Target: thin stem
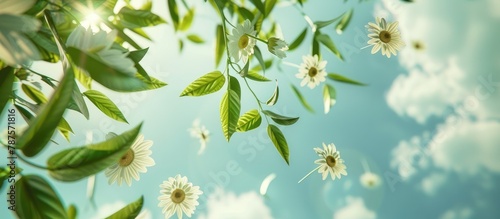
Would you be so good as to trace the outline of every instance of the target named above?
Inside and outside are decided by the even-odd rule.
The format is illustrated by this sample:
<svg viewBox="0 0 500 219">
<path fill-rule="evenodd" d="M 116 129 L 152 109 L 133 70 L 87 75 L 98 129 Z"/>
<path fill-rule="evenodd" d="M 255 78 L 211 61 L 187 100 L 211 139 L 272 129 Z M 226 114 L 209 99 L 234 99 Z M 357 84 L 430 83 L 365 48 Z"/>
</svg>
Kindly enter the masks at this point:
<svg viewBox="0 0 500 219">
<path fill-rule="evenodd" d="M 266 44 L 268 44 L 268 42 L 257 37 L 247 34 L 245 34 L 251 38 L 255 39 L 262 42 Z"/>
<path fill-rule="evenodd" d="M 310 172 L 306 175 L 300 180 L 297 182 L 300 183 L 314 172 L 320 168 L 322 166 L 319 166 L 317 167 Z"/>
<path fill-rule="evenodd" d="M 245 77 L 244 79 L 245 83 L 247 87 L 251 92 L 256 100 L 260 109 L 260 111 L 263 111 L 262 105 L 261 105 L 260 101 L 255 93 L 251 88 L 248 83 L 247 79 Z M 268 124 L 269 124 L 269 121 L 266 115 L 265 118 Z"/>
<path fill-rule="evenodd" d="M 231 27 L 236 28 L 224 15 L 223 17 L 224 19 Z"/>
<path fill-rule="evenodd" d="M 297 4 L 294 4 L 296 10 L 303 16 L 306 21 L 311 27 L 313 32 L 316 32 L 316 26 L 310 17 L 303 12 L 302 9 L 301 10 Z"/>
<path fill-rule="evenodd" d="M 51 168 L 50 168 L 36 164 L 37 163 L 32 163 L 32 162 L 27 160 L 21 156 L 16 152 L 17 157 L 22 161 L 31 166 L 37 168 L 45 170 L 51 170 Z"/>
</svg>

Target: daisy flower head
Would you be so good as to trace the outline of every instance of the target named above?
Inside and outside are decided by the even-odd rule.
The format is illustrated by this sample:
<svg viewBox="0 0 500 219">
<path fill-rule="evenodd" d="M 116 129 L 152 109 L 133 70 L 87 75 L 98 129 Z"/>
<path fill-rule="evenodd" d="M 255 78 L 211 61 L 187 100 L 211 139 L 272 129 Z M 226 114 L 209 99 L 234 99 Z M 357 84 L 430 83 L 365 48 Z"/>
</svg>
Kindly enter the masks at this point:
<svg viewBox="0 0 500 219">
<path fill-rule="evenodd" d="M 279 58 L 281 59 L 286 58 L 286 54 L 285 51 L 287 51 L 289 49 L 287 44 L 284 40 L 274 37 L 270 37 L 272 38 L 268 39 L 268 49 L 271 53 L 275 55 Z"/>
<path fill-rule="evenodd" d="M 376 23 L 369 23 L 365 26 L 369 32 L 368 37 L 371 38 L 368 42 L 368 44 L 373 45 L 371 52 L 373 55 L 381 49 L 382 51 L 382 55 L 386 55 L 390 59 L 391 53 L 396 56 L 398 50 L 399 50 L 406 45 L 402 40 L 398 28 L 398 22 L 387 23 L 385 19 L 376 17 Z"/>
<path fill-rule="evenodd" d="M 144 140 L 144 136 L 142 134 L 137 137 L 132 145 L 126 153 L 122 156 L 118 162 L 109 167 L 105 170 L 105 174 L 108 178 L 108 182 L 111 186 L 115 181 L 120 186 L 124 180 L 128 186 L 131 186 L 132 178 L 134 178 L 137 182 L 139 179 L 139 172 L 145 173 L 147 171 L 146 167 L 154 166 L 155 164 L 154 160 L 150 156 L 152 152 L 150 148 L 154 143 L 150 140 Z"/>
<path fill-rule="evenodd" d="M 232 30 L 232 34 L 228 36 L 229 41 L 228 45 L 229 53 L 233 58 L 235 62 L 237 62 L 242 59 L 245 64 L 248 60 L 249 56 L 254 53 L 254 47 L 256 43 L 256 40 L 249 36 L 255 36 L 256 32 L 253 28 L 252 24 L 249 20 L 245 20 L 243 24 L 239 24 Z"/>
<path fill-rule="evenodd" d="M 209 137 L 210 132 L 208 131 L 204 125 L 200 125 L 200 121 L 199 119 L 195 119 L 193 122 L 193 127 L 188 129 L 192 138 L 198 138 L 200 143 L 200 148 L 198 151 L 198 153 L 199 155 L 203 153 L 210 138 Z"/>
<path fill-rule="evenodd" d="M 134 75 L 138 71 L 135 67 L 135 63 L 131 59 L 127 57 L 128 53 L 124 53 L 120 50 L 111 48 L 118 33 L 114 30 L 108 33 L 108 32 L 101 30 L 95 33 L 92 30 L 92 28 L 85 28 L 82 26 L 78 26 L 69 36 L 66 43 L 67 47 L 74 47 L 79 49 L 85 52 L 93 53 L 97 55 L 103 63 L 115 69 L 128 75 Z"/>
<path fill-rule="evenodd" d="M 199 196 L 204 193 L 199 189 L 199 186 L 193 186 L 193 184 L 188 181 L 187 177 L 181 177 L 179 174 L 174 177 L 170 177 L 160 185 L 160 194 L 161 194 L 158 198 L 159 202 L 158 207 L 162 208 L 162 212 L 166 219 L 172 217 L 176 212 L 178 218 L 182 219 L 183 213 L 190 217 L 191 217 L 195 210 L 197 205 L 199 205 L 198 200 Z"/>
<path fill-rule="evenodd" d="M 308 55 L 303 57 L 303 63 L 299 67 L 299 72 L 295 76 L 300 79 L 302 79 L 300 85 L 305 87 L 306 83 L 310 89 L 312 89 L 320 84 L 320 83 L 325 81 L 327 74 L 325 69 L 327 62 L 326 60 L 322 60 L 316 55 L 312 56 Z"/>
<path fill-rule="evenodd" d="M 319 165 L 318 173 L 322 173 L 322 179 L 325 180 L 329 172 L 333 181 L 336 178 L 340 179 L 342 175 L 347 176 L 346 167 L 343 161 L 340 157 L 340 152 L 336 150 L 336 146 L 332 143 L 327 145 L 323 142 L 323 149 L 319 148 L 313 148 L 320 158 L 314 162 Z"/>
<path fill-rule="evenodd" d="M 360 180 L 361 184 L 366 188 L 368 188 L 370 189 L 378 187 L 381 183 L 381 177 L 376 174 L 369 172 L 365 172 L 365 173 L 361 175 Z"/>
</svg>

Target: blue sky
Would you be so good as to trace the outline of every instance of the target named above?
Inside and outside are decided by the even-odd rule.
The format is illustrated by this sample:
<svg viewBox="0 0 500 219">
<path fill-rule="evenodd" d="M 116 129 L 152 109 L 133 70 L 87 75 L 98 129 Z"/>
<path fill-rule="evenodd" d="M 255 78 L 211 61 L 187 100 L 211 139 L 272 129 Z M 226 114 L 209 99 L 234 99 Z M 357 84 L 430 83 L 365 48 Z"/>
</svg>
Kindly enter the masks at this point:
<svg viewBox="0 0 500 219">
<path fill-rule="evenodd" d="M 296 68 L 281 64 L 283 72 L 274 67 L 265 75 L 280 81 L 280 98 L 273 110 L 288 115 L 301 117 L 295 125 L 282 128 L 290 147 L 290 167 L 285 164 L 267 137 L 265 126 L 246 133 L 236 133 L 228 144 L 220 129 L 219 104 L 223 92 L 201 97 L 178 97 L 182 90 L 194 79 L 214 70 L 213 39 L 217 19 L 202 1 L 188 1 L 197 7 L 197 17 L 192 31 L 204 37 L 207 43 L 200 45 L 187 44 L 182 54 L 178 53 L 177 38 L 170 25 L 162 25 L 148 30 L 154 42 L 141 42 L 151 48 L 142 63 L 148 73 L 170 84 L 162 89 L 136 94 L 120 94 L 105 90 L 124 113 L 130 125 L 120 124 L 108 118 L 91 106 L 91 120 L 71 111 L 65 114 L 76 133 L 69 145 L 59 135 L 55 138 L 61 145 L 52 145 L 36 160 L 41 164 L 53 153 L 69 146 L 83 145 L 86 131 L 92 132 L 94 141 L 101 141 L 109 130 L 119 134 L 144 120 L 142 132 L 146 139 L 154 141 L 152 158 L 157 163 L 130 186 L 109 185 L 103 173 L 97 175 L 95 202 L 102 212 L 93 209 L 86 197 L 86 179 L 72 184 L 51 181 L 67 205 L 76 203 L 81 219 L 111 212 L 143 195 L 151 218 L 162 218 L 157 199 L 161 182 L 180 173 L 205 192 L 193 218 L 209 219 L 232 218 L 342 219 L 373 218 L 437 218 L 442 219 L 497 218 L 500 212 L 496 205 L 500 196 L 499 182 L 500 164 L 497 158 L 500 154 L 500 114 L 499 73 L 500 53 L 493 48 L 500 21 L 500 4 L 492 0 L 476 1 L 439 1 L 423 0 L 408 4 L 393 0 L 369 1 L 364 3 L 321 0 L 308 2 L 303 10 L 314 20 L 329 20 L 354 6 L 354 15 L 350 25 L 342 35 L 337 35 L 332 28 L 326 31 L 334 40 L 347 60 L 342 62 L 322 48 L 328 72 L 336 72 L 367 83 L 365 87 L 351 86 L 328 81 L 337 89 L 337 102 L 329 114 L 323 115 L 322 89 L 299 88 L 316 111 L 314 115 L 306 111 L 292 93 L 289 84 L 299 85 L 300 80 L 295 78 Z M 376 15 L 399 21 L 403 39 L 407 45 L 397 57 L 386 58 L 380 54 L 370 54 L 370 49 L 359 50 L 367 41 L 364 25 L 373 21 Z M 335 144 L 346 164 L 348 175 L 339 180 L 322 180 L 316 172 L 300 184 L 296 182 L 315 167 L 313 147 L 320 147 L 323 142 Z M 276 8 L 274 16 L 288 41 L 296 37 L 307 24 L 293 7 Z M 210 141 L 203 155 L 197 155 L 199 144 L 187 131 L 196 117 L 211 131 Z M 367 162 L 370 171 L 380 176 L 382 181 L 379 187 L 370 190 L 361 185 L 360 177 L 366 170 L 362 163 Z M 310 45 L 304 44 L 282 61 L 300 64 L 302 55 L 309 53 Z M 274 83 L 261 84 L 250 82 L 259 97 L 266 99 L 274 89 Z M 258 107 L 247 88 L 242 87 L 242 112 Z M 274 172 L 277 177 L 270 185 L 266 196 L 259 196 L 259 188 L 263 178 Z M 154 1 L 154 11 L 167 19 L 166 1 Z M 418 52 L 411 46 L 416 40 L 426 47 Z M 26 173 L 47 174 L 23 165 Z M 239 214 L 224 218 L 224 211 L 230 209 Z M 41 71 L 55 67 L 46 65 L 36 65 Z M 7 215 L 7 209 L 1 208 L 0 215 Z M 215 193 L 221 198 L 208 198 Z M 312 41 L 310 33 L 305 42 Z"/>
</svg>

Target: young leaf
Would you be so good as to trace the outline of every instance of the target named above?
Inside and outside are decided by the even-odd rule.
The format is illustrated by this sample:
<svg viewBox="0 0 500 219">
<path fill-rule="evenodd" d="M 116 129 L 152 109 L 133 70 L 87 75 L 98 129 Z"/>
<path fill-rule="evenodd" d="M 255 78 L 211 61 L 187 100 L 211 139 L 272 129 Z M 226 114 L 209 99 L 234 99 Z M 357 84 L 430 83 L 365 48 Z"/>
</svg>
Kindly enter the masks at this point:
<svg viewBox="0 0 500 219">
<path fill-rule="evenodd" d="M 240 112 L 240 102 L 238 94 L 234 90 L 230 89 L 224 95 L 221 101 L 220 108 L 220 113 L 222 128 L 225 137 L 228 142 L 232 135 L 236 130 L 236 128 Z"/>
<path fill-rule="evenodd" d="M 275 105 L 278 100 L 279 94 L 279 89 L 277 79 L 276 82 L 276 86 L 275 90 L 273 94 L 270 98 L 266 103 L 267 105 L 271 106 Z"/>
<path fill-rule="evenodd" d="M 16 213 L 19 218 L 67 218 L 67 214 L 61 201 L 57 193 L 47 181 L 41 177 L 36 175 L 24 175 L 15 183 L 16 204 L 15 209 Z"/>
<path fill-rule="evenodd" d="M 296 87 L 292 85 L 292 89 L 303 106 L 309 111 L 313 113 L 314 113 L 314 110 L 313 109 L 306 100 L 300 92 Z"/>
<path fill-rule="evenodd" d="M 51 98 L 37 113 L 37 117 L 30 122 L 30 125 L 20 138 L 18 139 L 17 148 L 22 150 L 23 154 L 30 157 L 34 156 L 40 152 L 45 146 L 53 135 L 54 131 L 60 122 L 64 112 L 69 103 L 75 84 L 72 68 L 66 68 L 64 76 Z"/>
<path fill-rule="evenodd" d="M 247 112 L 238 119 L 236 130 L 239 132 L 245 132 L 256 128 L 260 126 L 262 120 L 258 110 L 254 109 L 251 110 Z"/>
<path fill-rule="evenodd" d="M 224 33 L 222 25 L 218 25 L 216 31 L 216 40 L 215 57 L 216 67 L 218 66 L 221 60 L 226 48 L 225 41 L 225 33 Z"/>
<path fill-rule="evenodd" d="M 139 199 L 134 202 L 129 204 L 113 214 L 105 218 L 108 219 L 135 219 L 140 212 L 143 206 L 143 197 L 142 195 Z"/>
<path fill-rule="evenodd" d="M 343 16 L 341 15 L 337 17 L 330 20 L 324 21 L 317 21 L 313 23 L 316 25 L 316 26 L 318 30 L 331 24 L 338 20 Z"/>
<path fill-rule="evenodd" d="M 141 80 L 145 83 L 145 85 L 144 89 L 146 90 L 150 90 L 157 89 L 163 87 L 167 85 L 165 82 L 161 81 L 160 80 L 150 76 L 149 79 L 143 77 L 142 75 L 138 74 L 137 73 L 136 77 Z"/>
<path fill-rule="evenodd" d="M 88 90 L 84 92 L 84 94 L 99 110 L 109 117 L 118 121 L 128 123 L 125 117 L 118 107 L 105 95 L 102 93 L 96 90 Z"/>
<path fill-rule="evenodd" d="M 313 38 L 312 47 L 312 55 L 315 56 L 313 55 L 318 55 L 318 57 L 322 57 L 321 56 L 319 48 L 319 43 L 317 39 L 316 38 L 317 34 L 318 36 L 319 31 L 318 30 L 315 34 L 315 37 Z"/>
<path fill-rule="evenodd" d="M 339 51 L 337 49 L 333 42 L 329 36 L 325 34 L 319 34 L 315 36 L 315 38 L 316 40 L 321 43 L 325 46 L 341 60 L 343 60 L 343 58 Z"/>
<path fill-rule="evenodd" d="M 89 118 L 89 112 L 86 104 L 83 98 L 83 96 L 78 87 L 79 86 L 74 86 L 73 93 L 72 91 L 72 96 L 67 108 L 81 113 L 88 121 Z"/>
<path fill-rule="evenodd" d="M 68 219 L 76 219 L 77 213 L 77 207 L 76 209 L 75 204 L 74 206 L 73 204 L 69 206 L 67 210 Z"/>
<path fill-rule="evenodd" d="M 122 92 L 129 92 L 147 90 L 148 85 L 144 82 L 136 77 L 128 75 L 125 73 L 120 72 L 102 63 L 96 56 L 92 54 L 88 54 L 76 48 L 70 47 L 66 49 L 68 54 L 72 59 L 72 61 L 81 68 L 85 70 L 93 79 L 102 85 L 112 90 Z"/>
<path fill-rule="evenodd" d="M 246 78 L 256 81 L 264 82 L 271 81 L 271 80 L 262 75 L 261 75 L 255 71 L 249 71 L 247 75 L 246 74 Z"/>
<path fill-rule="evenodd" d="M 367 84 L 353 80 L 341 75 L 334 73 L 329 73 L 327 76 L 329 79 L 340 82 L 345 83 L 356 85 L 364 86 Z"/>
<path fill-rule="evenodd" d="M 42 104 L 47 102 L 47 98 L 46 97 L 41 91 L 34 87 L 30 85 L 26 84 L 23 83 L 21 86 L 22 89 L 27 96 L 32 100 L 38 104 Z"/>
<path fill-rule="evenodd" d="M 250 0 L 255 7 L 263 14 L 265 14 L 265 9 L 264 5 L 261 0 Z"/>
<path fill-rule="evenodd" d="M 291 125 L 297 122 L 299 118 L 300 117 L 289 117 L 283 116 L 268 110 L 264 110 L 263 113 L 270 117 L 271 117 L 272 120 L 281 125 Z"/>
<path fill-rule="evenodd" d="M 266 17 L 270 14 L 274 7 L 277 1 L 278 0 L 265 0 L 265 10 L 264 17 Z"/>
<path fill-rule="evenodd" d="M 241 97 L 241 88 L 238 80 L 234 76 L 230 76 L 230 81 L 229 85 L 230 89 L 231 90 L 235 91 L 239 98 L 240 101 Z"/>
<path fill-rule="evenodd" d="M 258 60 L 262 70 L 263 68 L 264 70 L 265 73 L 266 65 L 266 64 L 262 57 L 262 54 L 259 48 L 257 47 L 259 46 L 255 46 L 254 49 L 254 55 L 257 59 Z"/>
<path fill-rule="evenodd" d="M 193 82 L 187 87 L 184 90 L 180 95 L 181 97 L 184 96 L 200 96 L 205 95 L 216 92 L 217 91 L 221 89 L 225 82 L 225 78 L 223 74 L 219 71 L 215 71 L 206 74 L 203 76 L 197 79 Z"/>
<path fill-rule="evenodd" d="M 299 35 L 289 46 L 289 51 L 296 49 L 303 41 L 305 38 L 307 34 L 308 30 L 307 26 Z"/>
<path fill-rule="evenodd" d="M 243 68 L 239 73 L 241 77 L 246 77 L 248 75 L 249 71 L 249 63 L 250 63 L 248 60 L 247 62 Z"/>
<path fill-rule="evenodd" d="M 71 127 L 67 121 L 63 118 L 61 118 L 61 122 L 57 125 L 59 126 L 57 127 L 59 131 L 68 142 L 70 141 L 69 133 L 74 133 Z"/>
<path fill-rule="evenodd" d="M 65 150 L 53 155 L 48 159 L 47 164 L 50 176 L 57 180 L 69 182 L 72 181 L 76 181 L 97 173 L 116 163 L 128 150 L 135 140 L 139 133 L 142 123 L 133 129 L 103 142 L 80 147 L 75 147 Z"/>
<path fill-rule="evenodd" d="M 118 14 L 120 21 L 121 25 L 126 28 L 132 29 L 151 26 L 154 26 L 165 23 L 167 22 L 164 20 L 159 16 L 155 14 L 150 11 L 144 10 L 137 10 L 126 7 L 122 7 Z"/>
<path fill-rule="evenodd" d="M 188 36 L 187 34 L 187 39 L 194 43 L 199 44 L 204 43 L 204 40 L 199 36 L 195 34 L 189 34 Z"/>
<path fill-rule="evenodd" d="M 342 34 L 342 33 L 348 25 L 349 24 L 353 14 L 353 9 L 350 9 L 348 12 L 343 15 L 342 19 L 337 25 L 335 29 L 336 29 L 337 34 Z"/>
<path fill-rule="evenodd" d="M 251 21 L 254 19 L 254 14 L 252 12 L 247 9 L 243 7 L 238 7 L 238 11 L 241 16 L 245 19 L 247 19 Z"/>
<path fill-rule="evenodd" d="M 268 134 L 271 140 L 280 154 L 287 164 L 288 166 L 289 164 L 289 150 L 287 142 L 283 134 L 279 128 L 271 124 L 270 123 L 267 129 Z"/>
<path fill-rule="evenodd" d="M 150 48 L 143 48 L 145 49 L 141 49 L 133 51 L 130 52 L 127 57 L 131 59 L 136 63 L 139 63 L 147 53 L 149 49 Z"/>
<path fill-rule="evenodd" d="M 12 90 L 15 77 L 13 73 L 13 69 L 10 67 L 6 67 L 0 70 L 0 113 L 4 111 L 3 110 L 7 104 L 7 103 L 11 97 Z"/>
<path fill-rule="evenodd" d="M 324 113 L 327 114 L 330 110 L 332 106 L 336 103 L 336 92 L 334 87 L 327 84 L 325 84 L 323 91 L 324 110 Z"/>
<path fill-rule="evenodd" d="M 177 5 L 176 0 L 168 0 L 168 5 L 169 13 L 173 23 L 175 31 L 176 30 L 178 29 L 179 21 L 178 9 Z"/>
<path fill-rule="evenodd" d="M 181 31 L 185 31 L 189 29 L 191 26 L 192 22 L 194 18 L 195 13 L 195 9 L 194 8 L 190 8 L 192 9 L 189 9 L 180 22 L 178 30 L 179 29 Z"/>
</svg>

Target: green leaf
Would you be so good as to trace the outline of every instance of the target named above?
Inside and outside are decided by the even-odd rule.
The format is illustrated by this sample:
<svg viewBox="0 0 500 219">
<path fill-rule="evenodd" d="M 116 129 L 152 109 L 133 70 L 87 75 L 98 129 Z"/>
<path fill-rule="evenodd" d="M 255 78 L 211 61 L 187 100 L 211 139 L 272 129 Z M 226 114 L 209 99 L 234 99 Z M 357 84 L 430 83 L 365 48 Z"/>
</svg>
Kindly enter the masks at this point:
<svg viewBox="0 0 500 219">
<path fill-rule="evenodd" d="M 289 150 L 287 142 L 283 134 L 279 128 L 271 124 L 269 124 L 267 130 L 269 136 L 271 140 L 280 154 L 287 164 L 288 166 L 289 164 Z"/>
<path fill-rule="evenodd" d="M 74 133 L 71 127 L 67 121 L 63 118 L 61 118 L 61 122 L 58 125 L 58 129 L 63 136 L 68 142 L 70 141 L 70 137 L 69 135 L 70 133 Z"/>
<path fill-rule="evenodd" d="M 143 206 L 143 196 L 142 196 L 137 200 L 129 204 L 113 214 L 105 218 L 108 219 L 135 219 L 140 212 Z"/>
<path fill-rule="evenodd" d="M 278 0 L 265 0 L 265 10 L 264 17 L 266 17 L 270 14 L 274 7 L 277 1 Z"/>
<path fill-rule="evenodd" d="M 230 81 L 229 86 L 230 90 L 231 90 L 235 91 L 239 98 L 240 100 L 241 96 L 241 88 L 238 80 L 234 76 L 230 76 Z"/>
<path fill-rule="evenodd" d="M 270 98 L 266 103 L 267 105 L 271 106 L 275 105 L 278 100 L 279 94 L 279 89 L 277 79 L 276 82 L 276 86 L 275 90 L 273 94 Z"/>
<path fill-rule="evenodd" d="M 150 90 L 157 89 L 163 87 L 167 85 L 165 82 L 161 81 L 160 80 L 150 76 L 149 79 L 144 78 L 142 75 L 138 74 L 137 73 L 136 77 L 144 82 L 145 84 L 144 90 Z"/>
<path fill-rule="evenodd" d="M 246 78 L 256 81 L 264 82 L 271 81 L 271 80 L 262 75 L 261 75 L 255 71 L 249 71 L 247 75 L 246 74 Z"/>
<path fill-rule="evenodd" d="M 21 115 L 26 122 L 29 123 L 30 120 L 34 117 L 28 110 L 21 106 L 17 104 L 14 104 L 14 105 L 18 112 L 20 112 Z"/>
<path fill-rule="evenodd" d="M 263 69 L 268 69 L 272 66 L 273 62 L 273 60 L 271 59 L 264 61 L 264 66 L 260 65 L 261 64 L 257 65 L 256 65 L 250 69 L 250 71 L 254 71 L 255 72 L 261 71 Z"/>
<path fill-rule="evenodd" d="M 194 8 L 190 8 L 180 22 L 178 30 L 179 29 L 181 31 L 185 31 L 189 29 L 191 27 L 194 17 L 195 13 L 195 9 Z"/>
<path fill-rule="evenodd" d="M 16 201 L 16 205 L 15 209 L 16 213 L 19 218 L 67 218 L 67 215 L 63 205 L 57 193 L 47 181 L 41 177 L 36 175 L 24 175 L 15 185 Z"/>
<path fill-rule="evenodd" d="M 195 34 L 189 34 L 188 36 L 187 34 L 187 39 L 194 43 L 199 44 L 204 43 L 204 40 L 199 36 Z"/>
<path fill-rule="evenodd" d="M 89 118 L 89 112 L 86 104 L 83 98 L 83 96 L 78 87 L 79 86 L 74 86 L 73 93 L 72 91 L 72 96 L 67 108 L 81 113 L 88 121 Z"/>
<path fill-rule="evenodd" d="M 221 89 L 225 82 L 225 78 L 223 74 L 219 71 L 215 71 L 206 74 L 203 76 L 197 79 L 193 82 L 187 87 L 184 90 L 180 95 L 181 97 L 184 96 L 200 96 L 205 95 L 216 92 L 217 91 Z"/>
<path fill-rule="evenodd" d="M 38 154 L 46 145 L 49 141 L 61 120 L 65 110 L 71 99 L 72 91 L 76 85 L 74 79 L 74 73 L 68 62 L 67 57 L 64 55 L 60 57 L 63 64 L 63 72 L 65 73 L 58 86 L 55 90 L 51 98 L 37 113 L 37 117 L 31 121 L 29 126 L 22 136 L 20 136 L 17 142 L 17 148 L 22 150 L 23 154 L 29 157 L 32 157 Z M 52 31 L 61 54 L 65 54 L 63 46 L 60 42 L 60 39 L 53 24 L 50 13 L 46 11 L 45 14 L 46 19 Z"/>
<path fill-rule="evenodd" d="M 345 13 L 342 17 L 342 20 L 340 20 L 335 29 L 336 29 L 337 34 L 342 34 L 342 33 L 348 25 L 349 24 L 353 14 L 353 9 L 350 9 L 349 11 Z"/>
<path fill-rule="evenodd" d="M 222 25 L 218 25 L 216 31 L 216 40 L 215 57 L 216 67 L 218 66 L 221 60 L 226 48 L 225 39 L 225 33 L 224 33 Z"/>
<path fill-rule="evenodd" d="M 243 68 L 239 73 L 240 76 L 242 77 L 246 77 L 248 75 L 249 71 L 249 63 L 251 62 L 247 61 Z"/>
<path fill-rule="evenodd" d="M 300 92 L 296 87 L 292 85 L 292 89 L 303 106 L 309 111 L 313 113 L 314 113 L 314 110 L 313 109 L 306 100 Z"/>
<path fill-rule="evenodd" d="M 251 21 L 254 19 L 254 14 L 252 12 L 247 9 L 243 7 L 238 7 L 238 11 L 241 16 L 245 19 L 247 19 Z"/>
<path fill-rule="evenodd" d="M 250 0 L 250 3 L 251 1 L 253 5 L 263 14 L 265 14 L 265 7 L 261 0 Z"/>
<path fill-rule="evenodd" d="M 236 128 L 240 112 L 240 98 L 235 90 L 229 89 L 224 95 L 221 101 L 220 108 L 220 115 L 223 133 L 227 141 L 229 141 L 232 135 L 236 130 Z"/>
<path fill-rule="evenodd" d="M 179 21 L 178 9 L 177 5 L 176 0 L 168 0 L 168 8 L 170 16 L 173 22 L 174 28 L 176 30 L 178 29 Z"/>
<path fill-rule="evenodd" d="M 341 75 L 334 73 L 329 73 L 327 76 L 329 79 L 340 82 L 345 83 L 356 85 L 364 86 L 367 84 L 360 82 L 356 81 Z"/>
<path fill-rule="evenodd" d="M 42 104 L 47 102 L 47 98 L 46 97 L 41 91 L 34 87 L 30 85 L 26 84 L 23 83 L 21 86 L 22 89 L 27 96 L 32 100 L 38 104 Z"/>
<path fill-rule="evenodd" d="M 13 73 L 13 69 L 10 67 L 6 67 L 0 70 L 0 113 L 4 111 L 3 110 L 7 104 L 7 103 L 11 97 L 12 90 L 15 77 Z"/>
<path fill-rule="evenodd" d="M 88 90 L 83 93 L 99 110 L 109 117 L 118 121 L 128 123 L 125 117 L 118 107 L 105 95 L 102 93 L 96 90 Z"/>
<path fill-rule="evenodd" d="M 291 125 L 297 122 L 299 118 L 300 117 L 289 117 L 283 116 L 268 110 L 264 110 L 263 113 L 268 116 L 274 121 L 278 124 L 283 125 Z"/>
<path fill-rule="evenodd" d="M 262 120 L 258 110 L 254 109 L 251 110 L 247 112 L 238 119 L 236 130 L 239 132 L 244 132 L 249 131 L 256 128 L 260 126 Z"/>
<path fill-rule="evenodd" d="M 50 176 L 57 180 L 69 182 L 70 181 L 76 181 L 97 173 L 116 163 L 128 150 L 135 140 L 139 133 L 142 123 L 133 129 L 100 143 L 67 149 L 53 155 L 48 159 L 47 164 Z"/>
<path fill-rule="evenodd" d="M 336 103 L 336 91 L 334 87 L 327 84 L 325 84 L 323 91 L 324 112 L 326 114 L 330 111 L 331 107 Z"/>
<path fill-rule="evenodd" d="M 67 210 L 68 219 L 76 219 L 77 214 L 77 210 L 76 206 L 72 204 L 72 205 L 69 206 Z"/>
<path fill-rule="evenodd" d="M 127 57 L 131 59 L 136 63 L 139 63 L 147 53 L 149 49 L 150 48 L 146 48 L 137 50 L 133 51 L 130 51 L 130 52 Z"/>
<path fill-rule="evenodd" d="M 318 21 L 314 22 L 315 25 L 318 30 L 331 24 L 338 20 L 343 16 L 341 15 L 337 17 L 330 20 L 324 21 Z"/>
<path fill-rule="evenodd" d="M 92 54 L 88 54 L 76 48 L 71 47 L 67 48 L 67 52 L 72 59 L 73 62 L 81 68 L 85 70 L 93 79 L 102 85 L 112 90 L 122 92 L 129 92 L 147 90 L 148 84 L 141 80 L 136 77 L 128 75 L 125 73 L 120 72 L 108 66 L 100 61 L 96 56 Z"/>
<path fill-rule="evenodd" d="M 126 7 L 122 7 L 118 14 L 120 21 L 121 25 L 126 28 L 132 29 L 151 26 L 154 26 L 165 23 L 167 22 L 159 16 L 147 10 L 137 10 Z"/>
<path fill-rule="evenodd" d="M 321 43 L 325 46 L 341 60 L 343 60 L 343 58 L 339 51 L 337 49 L 333 42 L 329 36 L 325 34 L 319 34 L 315 36 L 316 40 Z"/>
<path fill-rule="evenodd" d="M 307 34 L 308 30 L 307 26 L 299 35 L 289 46 L 289 51 L 296 49 L 301 44 L 305 38 Z"/>
<path fill-rule="evenodd" d="M 258 60 L 262 70 L 263 68 L 265 73 L 266 65 L 266 64 L 263 58 L 262 59 L 262 54 L 259 48 L 257 47 L 259 46 L 255 46 L 254 49 L 254 55 L 257 59 Z"/>
<path fill-rule="evenodd" d="M 312 47 L 312 55 L 315 56 L 313 55 L 318 55 L 318 57 L 322 57 L 321 56 L 319 48 L 319 43 L 316 38 L 316 37 L 313 38 Z M 317 36 L 319 32 L 319 31 L 315 33 L 315 36 Z"/>
</svg>

